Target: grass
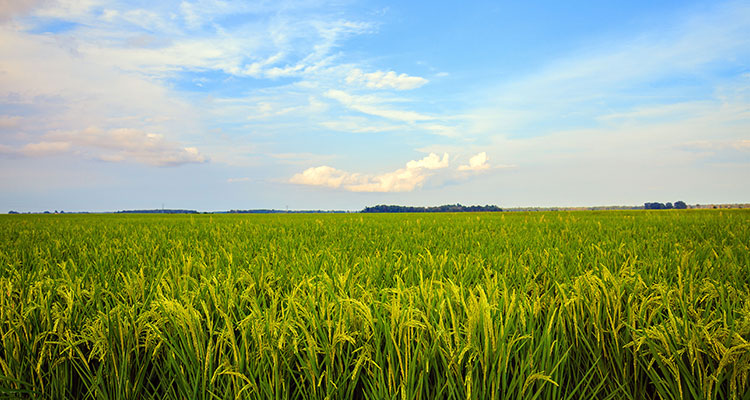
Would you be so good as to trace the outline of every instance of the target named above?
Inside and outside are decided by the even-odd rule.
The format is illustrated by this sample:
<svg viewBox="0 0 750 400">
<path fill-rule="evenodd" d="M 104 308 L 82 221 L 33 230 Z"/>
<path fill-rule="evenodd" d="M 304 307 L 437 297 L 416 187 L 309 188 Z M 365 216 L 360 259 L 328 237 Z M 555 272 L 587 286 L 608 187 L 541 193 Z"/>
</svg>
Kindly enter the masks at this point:
<svg viewBox="0 0 750 400">
<path fill-rule="evenodd" d="M 260 398 L 265 399 L 578 399 L 750 399 L 750 212 L 741 210 L 334 215 L 0 215 L 0 396 L 21 398 L 160 399 Z"/>
</svg>

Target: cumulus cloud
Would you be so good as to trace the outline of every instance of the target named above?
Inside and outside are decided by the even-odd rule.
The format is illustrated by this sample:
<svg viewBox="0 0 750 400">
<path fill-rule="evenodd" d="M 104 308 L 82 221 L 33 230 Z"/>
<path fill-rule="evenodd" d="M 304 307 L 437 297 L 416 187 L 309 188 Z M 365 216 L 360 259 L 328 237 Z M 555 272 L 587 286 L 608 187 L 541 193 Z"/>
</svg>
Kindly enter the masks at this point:
<svg viewBox="0 0 750 400">
<path fill-rule="evenodd" d="M 290 183 L 333 188 L 339 188 L 354 192 L 403 192 L 412 191 L 423 184 L 427 178 L 432 175 L 432 171 L 449 167 L 449 156 L 446 152 L 441 159 L 436 153 L 432 153 L 422 159 L 409 161 L 406 166 L 395 171 L 377 175 L 367 175 L 356 173 L 352 173 L 327 166 L 312 167 L 295 175 L 290 179 Z"/>
<path fill-rule="evenodd" d="M 413 122 L 434 120 L 434 118 L 430 116 L 411 111 L 396 110 L 382 107 L 378 104 L 379 102 L 376 98 L 364 96 L 355 96 L 340 90 L 331 89 L 326 92 L 326 96 L 338 101 L 343 105 L 351 109 L 367 114 L 405 122 Z"/>
<path fill-rule="evenodd" d="M 321 186 L 333 188 L 338 188 L 343 185 L 347 187 L 361 183 L 363 178 L 358 174 L 339 170 L 329 166 L 318 166 L 309 168 L 302 172 L 294 175 L 290 180 L 291 183 L 315 186 Z"/>
<path fill-rule="evenodd" d="M 370 73 L 365 73 L 360 69 L 356 68 L 351 70 L 345 81 L 350 84 L 361 84 L 373 89 L 384 89 L 407 90 L 418 88 L 428 83 L 427 79 L 416 76 L 410 76 L 404 73 L 398 74 L 393 71 L 377 71 Z"/>
<path fill-rule="evenodd" d="M 434 153 L 432 153 L 424 158 L 420 160 L 414 160 L 410 161 L 406 164 L 407 169 L 418 169 L 422 168 L 431 170 L 434 169 L 439 169 L 448 167 L 449 163 L 449 157 L 447 153 L 444 154 L 442 159 Z"/>
<path fill-rule="evenodd" d="M 469 159 L 469 165 L 460 165 L 458 168 L 459 171 L 479 171 L 488 169 L 491 166 L 487 163 L 488 159 L 486 152 L 480 152 Z"/>
</svg>

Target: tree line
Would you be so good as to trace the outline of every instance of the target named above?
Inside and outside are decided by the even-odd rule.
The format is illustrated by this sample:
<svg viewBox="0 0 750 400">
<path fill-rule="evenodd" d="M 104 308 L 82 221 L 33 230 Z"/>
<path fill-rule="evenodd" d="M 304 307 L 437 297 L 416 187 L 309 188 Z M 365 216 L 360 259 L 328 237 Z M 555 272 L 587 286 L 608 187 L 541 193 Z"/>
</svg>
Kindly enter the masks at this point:
<svg viewBox="0 0 750 400">
<path fill-rule="evenodd" d="M 687 209 L 686 203 L 682 201 L 678 201 L 673 204 L 669 202 L 665 204 L 657 202 L 648 202 L 644 204 L 644 209 L 649 210 L 673 209 Z"/>
<path fill-rule="evenodd" d="M 477 205 L 471 206 L 464 206 L 458 203 L 454 205 L 446 205 L 427 207 L 397 206 L 399 205 L 378 205 L 370 207 L 367 207 L 361 212 L 366 213 L 413 213 L 436 212 L 498 212 L 503 210 L 495 205 L 489 205 L 481 206 Z"/>
<path fill-rule="evenodd" d="M 144 210 L 124 210 L 118 211 L 115 213 L 122 214 L 198 214 L 197 210 L 173 209 L 148 209 Z"/>
</svg>

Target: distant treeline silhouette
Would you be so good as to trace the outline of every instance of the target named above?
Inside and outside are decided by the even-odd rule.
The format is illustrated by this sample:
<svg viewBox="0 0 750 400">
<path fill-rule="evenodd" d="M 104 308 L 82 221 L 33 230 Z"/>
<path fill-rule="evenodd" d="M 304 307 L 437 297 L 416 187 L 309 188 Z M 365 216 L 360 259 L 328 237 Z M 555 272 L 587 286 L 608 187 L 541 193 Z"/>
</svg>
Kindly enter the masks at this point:
<svg viewBox="0 0 750 400">
<path fill-rule="evenodd" d="M 334 210 L 289 210 L 267 209 L 249 209 L 247 210 L 231 210 L 225 213 L 250 214 L 270 214 L 287 213 L 291 214 L 314 213 L 346 213 L 346 211 Z"/>
<path fill-rule="evenodd" d="M 194 210 L 172 209 L 153 209 L 149 210 L 123 210 L 115 212 L 117 213 L 127 213 L 148 214 L 198 214 L 198 211 Z"/>
<path fill-rule="evenodd" d="M 682 201 L 678 201 L 673 204 L 669 202 L 665 204 L 657 202 L 648 202 L 644 204 L 644 209 L 649 210 L 673 209 L 687 209 L 686 203 Z"/>
<path fill-rule="evenodd" d="M 366 213 L 413 213 L 436 212 L 498 212 L 503 210 L 496 205 L 474 206 L 464 206 L 460 204 L 456 204 L 454 205 L 445 205 L 429 207 L 416 207 L 392 205 L 378 205 L 371 207 L 367 207 L 361 212 Z"/>
</svg>

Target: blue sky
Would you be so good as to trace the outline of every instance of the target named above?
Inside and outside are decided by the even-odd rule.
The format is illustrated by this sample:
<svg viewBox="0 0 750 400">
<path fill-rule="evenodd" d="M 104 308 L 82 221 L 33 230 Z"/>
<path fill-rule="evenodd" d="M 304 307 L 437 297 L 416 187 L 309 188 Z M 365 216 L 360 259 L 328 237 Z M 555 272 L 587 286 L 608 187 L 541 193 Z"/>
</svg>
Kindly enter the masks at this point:
<svg viewBox="0 0 750 400">
<path fill-rule="evenodd" d="M 165 207 L 210 210 L 268 208 L 357 210 L 374 204 L 433 205 L 452 203 L 536 206 L 636 205 L 649 201 L 700 203 L 750 202 L 750 6 L 747 2 L 634 1 L 613 5 L 600 2 L 497 2 L 275 1 L 263 2 L 185 1 L 181 2 L 10 0 L 0 6 L 0 210 L 109 210 Z"/>
</svg>

